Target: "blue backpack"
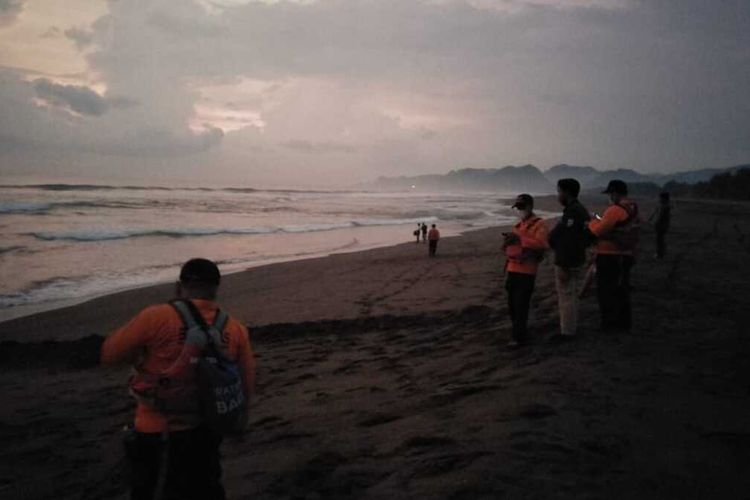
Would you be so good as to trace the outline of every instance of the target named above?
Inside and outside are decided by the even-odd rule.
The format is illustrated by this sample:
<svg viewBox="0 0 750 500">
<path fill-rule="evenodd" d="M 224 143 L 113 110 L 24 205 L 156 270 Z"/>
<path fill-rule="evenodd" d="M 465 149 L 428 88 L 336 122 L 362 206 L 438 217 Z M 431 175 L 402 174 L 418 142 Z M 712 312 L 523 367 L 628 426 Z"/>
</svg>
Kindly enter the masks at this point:
<svg viewBox="0 0 750 500">
<path fill-rule="evenodd" d="M 218 311 L 213 325 L 208 325 L 193 303 L 189 301 L 179 300 L 170 303 L 179 314 L 186 328 L 186 339 L 195 338 L 198 333 L 206 339 L 200 357 L 190 360 L 195 370 L 195 380 L 199 411 L 202 421 L 213 431 L 218 434 L 234 434 L 243 432 L 247 421 L 247 404 L 240 369 L 237 363 L 226 356 L 226 346 L 221 336 L 229 318 L 225 311 Z"/>
</svg>

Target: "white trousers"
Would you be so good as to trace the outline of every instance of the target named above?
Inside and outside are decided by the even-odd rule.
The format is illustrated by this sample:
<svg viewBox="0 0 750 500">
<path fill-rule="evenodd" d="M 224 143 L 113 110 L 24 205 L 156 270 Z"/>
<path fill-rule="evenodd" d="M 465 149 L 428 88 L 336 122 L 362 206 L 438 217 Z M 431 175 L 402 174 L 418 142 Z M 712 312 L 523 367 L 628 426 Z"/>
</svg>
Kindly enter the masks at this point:
<svg viewBox="0 0 750 500">
<path fill-rule="evenodd" d="M 585 267 L 567 268 L 563 268 L 555 266 L 555 280 L 558 299 L 558 303 L 560 318 L 560 333 L 563 335 L 568 335 L 572 336 L 576 334 L 577 327 L 579 300 L 579 291 L 585 271 Z"/>
</svg>

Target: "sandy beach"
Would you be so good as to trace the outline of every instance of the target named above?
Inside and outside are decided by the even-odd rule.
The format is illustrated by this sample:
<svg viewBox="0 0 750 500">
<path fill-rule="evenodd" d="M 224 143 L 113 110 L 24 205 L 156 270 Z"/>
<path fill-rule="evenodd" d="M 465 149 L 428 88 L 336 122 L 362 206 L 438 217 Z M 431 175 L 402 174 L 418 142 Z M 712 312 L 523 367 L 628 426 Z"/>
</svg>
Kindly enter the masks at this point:
<svg viewBox="0 0 750 500">
<path fill-rule="evenodd" d="M 259 389 L 247 435 L 224 442 L 224 478 L 229 498 L 329 499 L 334 498 L 591 498 L 746 498 L 750 487 L 750 308 L 750 204 L 676 200 L 666 261 L 654 261 L 653 230 L 645 228 L 634 278 L 634 332 L 627 336 L 602 336 L 594 293 L 582 302 L 580 338 L 562 346 L 547 342 L 557 329 L 557 308 L 551 255 L 542 263 L 532 307 L 532 345 L 516 352 L 505 349 L 510 333 L 499 248 L 501 228 L 484 229 L 441 240 L 436 259 L 428 259 L 426 245 L 411 243 L 386 248 L 266 266 L 227 276 L 222 287 L 221 306 L 248 324 L 259 365 Z M 96 365 L 102 338 L 146 305 L 170 299 L 171 285 L 122 292 L 75 306 L 0 323 L 0 384 L 3 404 L 0 410 L 0 499 L 126 499 L 120 429 L 131 421 L 133 404 L 126 391 L 127 368 L 106 371 Z M 647 216 L 654 205 L 644 202 L 641 213 Z M 549 198 L 540 205 L 554 208 Z"/>
</svg>

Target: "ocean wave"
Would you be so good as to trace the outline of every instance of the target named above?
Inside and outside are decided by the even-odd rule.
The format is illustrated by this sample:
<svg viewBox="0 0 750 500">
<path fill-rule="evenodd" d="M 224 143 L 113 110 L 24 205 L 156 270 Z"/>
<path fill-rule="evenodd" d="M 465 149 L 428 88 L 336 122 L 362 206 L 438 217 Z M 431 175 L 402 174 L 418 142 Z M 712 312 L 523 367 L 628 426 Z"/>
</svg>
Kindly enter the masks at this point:
<svg viewBox="0 0 750 500">
<path fill-rule="evenodd" d="M 46 191 L 103 191 L 126 190 L 146 190 L 169 191 L 174 190 L 174 188 L 163 187 L 159 186 L 149 187 L 131 186 L 98 185 L 92 184 L 26 184 L 22 185 L 0 185 L 0 188 L 13 189 L 32 189 Z"/>
<path fill-rule="evenodd" d="M 33 232 L 28 234 L 40 240 L 49 241 L 67 240 L 72 241 L 86 242 L 116 240 L 140 237 L 156 237 L 160 236 L 177 238 L 181 237 L 212 236 L 224 234 L 234 234 L 239 235 L 248 234 L 269 234 L 275 231 L 269 228 L 225 229 L 192 228 L 190 229 L 158 229 L 154 230 L 142 229 L 102 230 L 86 230 L 62 232 Z"/>
<path fill-rule="evenodd" d="M 18 245 L 13 245 L 15 246 L 0 247 L 0 255 L 16 251 L 21 251 L 26 249 L 26 247 Z"/>
<path fill-rule="evenodd" d="M 51 209 L 52 204 L 48 203 L 17 202 L 6 202 L 4 203 L 0 203 L 0 214 L 28 214 L 45 212 Z"/>
<path fill-rule="evenodd" d="M 153 201 L 140 202 L 136 203 L 132 202 L 104 201 L 74 201 L 43 203 L 41 202 L 12 202 L 0 203 L 0 214 L 45 214 L 58 209 L 133 209 L 150 208 L 164 204 L 162 201 Z"/>
<path fill-rule="evenodd" d="M 360 227 L 389 226 L 412 224 L 420 222 L 431 222 L 438 219 L 434 218 L 422 218 L 420 219 L 367 219 L 352 221 L 299 225 L 290 225 L 271 227 L 226 228 L 194 228 L 162 229 L 122 229 L 118 230 L 106 229 L 82 230 L 54 232 L 33 232 L 25 234 L 40 240 L 47 241 L 58 241 L 62 240 L 82 242 L 89 242 L 115 240 L 144 237 L 170 237 L 174 238 L 216 236 L 221 235 L 259 235 L 285 233 L 294 234 L 348 229 Z"/>
<path fill-rule="evenodd" d="M 209 192 L 223 192 L 243 194 L 266 193 L 339 194 L 345 194 L 358 193 L 362 191 L 342 190 L 312 190 L 290 189 L 262 189 L 242 187 L 223 187 L 219 188 L 197 187 L 140 186 L 130 185 L 120 186 L 116 185 L 92 184 L 26 184 L 12 185 L 6 184 L 0 186 L 4 189 L 27 190 L 56 191 L 56 192 L 75 191 L 182 191 Z"/>
</svg>

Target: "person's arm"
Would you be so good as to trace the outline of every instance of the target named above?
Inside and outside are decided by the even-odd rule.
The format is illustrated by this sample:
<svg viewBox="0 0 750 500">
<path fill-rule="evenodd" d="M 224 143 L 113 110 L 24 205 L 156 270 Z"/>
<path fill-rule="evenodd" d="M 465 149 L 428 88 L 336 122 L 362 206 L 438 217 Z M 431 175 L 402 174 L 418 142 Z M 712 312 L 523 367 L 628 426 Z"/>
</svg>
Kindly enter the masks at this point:
<svg viewBox="0 0 750 500">
<path fill-rule="evenodd" d="M 604 213 L 601 220 L 594 219 L 589 224 L 589 228 L 594 235 L 599 238 L 606 238 L 615 228 L 618 223 L 628 217 L 627 212 L 622 207 L 614 206 L 610 206 Z"/>
<path fill-rule="evenodd" d="M 548 242 L 550 247 L 555 247 L 556 243 L 561 236 L 565 228 L 566 217 L 564 213 L 563 216 L 559 219 L 557 223 L 552 230 L 548 233 Z"/>
<path fill-rule="evenodd" d="M 157 315 L 154 308 L 147 308 L 139 313 L 137 316 L 106 339 L 102 346 L 100 359 L 102 365 L 111 365 L 133 360 L 145 346 L 151 336 L 159 326 Z"/>
<path fill-rule="evenodd" d="M 253 351 L 249 339 L 249 335 L 247 330 L 244 326 L 240 326 L 241 330 L 241 334 L 238 346 L 238 357 L 237 359 L 241 369 L 243 378 L 243 386 L 246 398 L 249 400 L 255 392 L 256 374 L 256 364 Z"/>
<path fill-rule="evenodd" d="M 534 225 L 533 230 L 530 234 L 525 234 L 520 237 L 522 247 L 525 249 L 540 250 L 545 250 L 549 248 L 548 236 L 549 232 L 547 224 L 542 219 Z"/>
</svg>

